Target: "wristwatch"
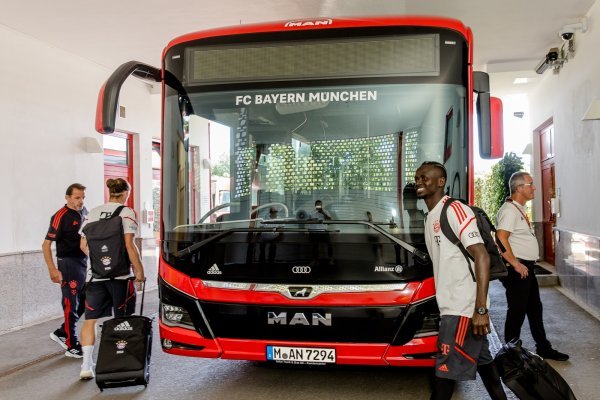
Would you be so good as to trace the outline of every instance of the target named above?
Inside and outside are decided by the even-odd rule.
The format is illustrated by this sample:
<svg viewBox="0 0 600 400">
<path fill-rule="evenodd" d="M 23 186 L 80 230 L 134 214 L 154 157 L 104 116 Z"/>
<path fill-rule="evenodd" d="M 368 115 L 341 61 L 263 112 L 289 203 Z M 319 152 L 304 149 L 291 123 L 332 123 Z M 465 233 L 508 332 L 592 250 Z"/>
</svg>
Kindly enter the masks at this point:
<svg viewBox="0 0 600 400">
<path fill-rule="evenodd" d="M 480 315 L 484 315 L 488 313 L 488 309 L 485 307 L 479 307 L 475 309 L 476 313 Z"/>
</svg>

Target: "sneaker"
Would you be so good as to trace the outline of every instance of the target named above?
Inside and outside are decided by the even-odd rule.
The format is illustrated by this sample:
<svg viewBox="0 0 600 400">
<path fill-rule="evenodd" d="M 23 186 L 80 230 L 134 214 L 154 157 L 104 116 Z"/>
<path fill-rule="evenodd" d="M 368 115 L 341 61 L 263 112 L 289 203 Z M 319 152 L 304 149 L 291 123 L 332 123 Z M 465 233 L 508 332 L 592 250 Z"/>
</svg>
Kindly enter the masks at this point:
<svg viewBox="0 0 600 400">
<path fill-rule="evenodd" d="M 92 365 L 89 369 L 82 366 L 80 373 L 80 380 L 90 380 L 94 378 L 95 377 L 94 370 L 94 365 Z"/>
<path fill-rule="evenodd" d="M 63 349 L 68 350 L 67 339 L 66 335 L 65 333 L 60 331 L 60 328 L 49 334 L 51 340 L 52 340 L 59 344 Z"/>
<path fill-rule="evenodd" d="M 65 356 L 75 358 L 82 358 L 83 356 L 83 352 L 81 346 L 79 342 L 78 341 L 75 345 L 67 349 L 66 353 L 65 351 Z"/>
<path fill-rule="evenodd" d="M 550 359 L 558 361 L 566 361 L 569 359 L 569 355 L 560 352 L 552 348 L 545 350 L 538 350 L 537 354 L 544 359 Z"/>
</svg>

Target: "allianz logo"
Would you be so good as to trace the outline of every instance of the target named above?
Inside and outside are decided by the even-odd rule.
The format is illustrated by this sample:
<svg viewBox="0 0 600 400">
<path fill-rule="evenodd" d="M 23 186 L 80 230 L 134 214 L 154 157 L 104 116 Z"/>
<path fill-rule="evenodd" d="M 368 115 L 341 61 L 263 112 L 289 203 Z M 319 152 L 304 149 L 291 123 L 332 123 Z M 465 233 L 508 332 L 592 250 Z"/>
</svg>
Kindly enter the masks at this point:
<svg viewBox="0 0 600 400">
<path fill-rule="evenodd" d="M 114 327 L 113 331 L 132 331 L 133 329 L 133 328 L 129 323 L 128 321 L 125 321 L 121 323 Z"/>
<path fill-rule="evenodd" d="M 374 272 L 389 272 L 402 273 L 403 269 L 404 268 L 400 265 L 397 265 L 393 267 L 379 266 L 375 266 L 374 268 Z"/>
<path fill-rule="evenodd" d="M 218 267 L 216 263 L 215 263 L 207 270 L 207 274 L 212 275 L 221 275 L 222 273 L 222 272 Z"/>
</svg>

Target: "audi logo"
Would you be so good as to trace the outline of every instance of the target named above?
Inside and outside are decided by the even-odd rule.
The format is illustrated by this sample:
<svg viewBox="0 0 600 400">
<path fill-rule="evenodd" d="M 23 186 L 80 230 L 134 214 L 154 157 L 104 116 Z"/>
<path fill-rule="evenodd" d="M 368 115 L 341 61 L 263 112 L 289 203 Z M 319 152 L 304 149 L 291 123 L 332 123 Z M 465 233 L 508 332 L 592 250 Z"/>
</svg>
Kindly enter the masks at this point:
<svg viewBox="0 0 600 400">
<path fill-rule="evenodd" d="M 307 274 L 311 273 L 311 267 L 307 266 L 295 266 L 292 268 L 292 272 L 295 274 Z"/>
</svg>

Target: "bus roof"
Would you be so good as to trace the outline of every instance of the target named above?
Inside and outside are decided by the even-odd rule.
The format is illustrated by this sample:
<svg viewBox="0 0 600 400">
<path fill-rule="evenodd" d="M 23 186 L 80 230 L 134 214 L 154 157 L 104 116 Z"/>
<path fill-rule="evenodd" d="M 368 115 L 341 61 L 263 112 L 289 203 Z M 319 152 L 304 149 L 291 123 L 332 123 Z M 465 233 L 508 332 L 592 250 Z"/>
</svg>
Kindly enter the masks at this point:
<svg viewBox="0 0 600 400">
<path fill-rule="evenodd" d="M 211 29 L 192 33 L 178 37 L 172 40 L 163 51 L 163 58 L 171 47 L 179 44 L 204 38 L 257 33 L 294 31 L 303 30 L 313 30 L 368 27 L 403 26 L 414 26 L 446 28 L 456 31 L 466 38 L 468 42 L 472 44 L 472 34 L 471 29 L 467 27 L 461 22 L 455 19 L 441 17 L 425 16 L 372 16 L 370 17 L 330 18 L 325 17 L 306 19 L 300 19 L 254 24 L 240 25 Z M 469 64 L 472 64 L 472 46 L 469 46 Z"/>
</svg>

